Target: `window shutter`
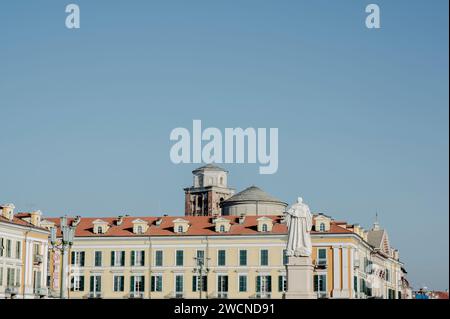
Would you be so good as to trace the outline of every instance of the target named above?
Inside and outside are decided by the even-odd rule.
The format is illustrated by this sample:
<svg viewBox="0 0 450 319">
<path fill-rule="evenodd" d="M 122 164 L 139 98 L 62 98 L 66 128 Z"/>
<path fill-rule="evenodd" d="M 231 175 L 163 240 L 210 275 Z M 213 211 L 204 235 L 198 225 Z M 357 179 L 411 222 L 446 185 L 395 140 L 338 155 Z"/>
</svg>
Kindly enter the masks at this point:
<svg viewBox="0 0 450 319">
<path fill-rule="evenodd" d="M 111 253 L 111 266 L 112 266 L 116 265 L 114 264 L 115 258 L 115 253 L 113 250 Z"/>
<path fill-rule="evenodd" d="M 141 276 L 141 290 L 139 291 L 144 292 L 145 292 L 145 276 Z"/>
<path fill-rule="evenodd" d="M 121 251 L 121 266 L 125 266 L 125 251 Z"/>
<path fill-rule="evenodd" d="M 72 251 L 71 254 L 71 264 L 74 265 L 75 263 L 75 252 Z"/>
<path fill-rule="evenodd" d="M 98 288 L 97 291 L 100 292 L 101 292 L 102 288 L 101 290 L 101 276 L 97 276 L 97 284 Z"/>
<path fill-rule="evenodd" d="M 131 263 L 130 261 L 131 266 L 135 266 L 135 253 L 137 253 L 133 250 L 132 252 L 131 250 Z"/>
<path fill-rule="evenodd" d="M 315 292 L 319 291 L 318 280 L 318 275 L 314 275 L 314 290 Z"/>
<path fill-rule="evenodd" d="M 95 291 L 94 288 L 95 288 L 94 285 L 94 276 L 90 276 L 90 292 L 94 292 Z"/>
<path fill-rule="evenodd" d="M 70 291 L 74 291 L 74 278 L 72 275 L 70 282 Z"/>
<path fill-rule="evenodd" d="M 260 292 L 261 290 L 261 276 L 257 276 L 256 279 L 256 292 Z"/>
<path fill-rule="evenodd" d="M 83 267 L 84 267 L 85 263 L 85 252 L 83 251 L 84 252 L 80 252 L 80 266 Z"/>
<path fill-rule="evenodd" d="M 80 291 L 84 291 L 84 278 L 85 278 L 84 276 L 80 276 L 80 284 L 79 289 Z"/>
<path fill-rule="evenodd" d="M 155 285 L 156 278 L 155 276 L 151 276 L 151 286 L 150 288 L 153 293 L 155 290 L 156 283 Z"/>
<path fill-rule="evenodd" d="M 197 291 L 197 276 L 194 275 L 192 278 L 192 291 L 195 291 L 193 292 Z"/>
<path fill-rule="evenodd" d="M 144 266 L 145 264 L 145 252 L 143 249 L 141 252 L 141 264 L 139 265 Z"/>
<path fill-rule="evenodd" d="M 202 290 L 206 292 L 207 290 L 207 276 L 203 276 L 202 283 L 203 281 L 202 285 L 204 286 L 202 288 L 204 289 Z"/>
<path fill-rule="evenodd" d="M 272 276 L 268 275 L 266 281 L 267 279 L 267 291 L 270 292 L 272 291 Z"/>
<path fill-rule="evenodd" d="M 132 276 L 130 278 L 130 292 L 134 292 L 134 284 L 135 278 L 136 277 Z"/>
<path fill-rule="evenodd" d="M 283 278 L 282 276 L 278 276 L 278 291 L 281 292 L 283 291 Z"/>
</svg>

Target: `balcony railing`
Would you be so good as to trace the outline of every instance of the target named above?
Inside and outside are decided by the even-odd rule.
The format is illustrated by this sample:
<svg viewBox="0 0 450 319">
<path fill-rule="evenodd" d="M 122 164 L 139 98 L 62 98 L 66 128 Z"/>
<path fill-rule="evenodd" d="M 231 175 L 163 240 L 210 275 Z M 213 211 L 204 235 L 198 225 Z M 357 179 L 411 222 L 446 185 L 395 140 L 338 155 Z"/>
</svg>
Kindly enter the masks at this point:
<svg viewBox="0 0 450 319">
<path fill-rule="evenodd" d="M 270 299 L 271 297 L 271 293 L 267 292 L 259 292 L 254 295 L 254 298 L 259 299 Z"/>
<path fill-rule="evenodd" d="M 43 255 L 37 254 L 35 256 L 34 254 L 33 261 L 35 265 L 37 265 L 42 264 L 44 259 Z"/>
<path fill-rule="evenodd" d="M 129 296 L 130 299 L 143 299 L 144 297 L 144 293 L 142 292 L 131 292 Z"/>
<path fill-rule="evenodd" d="M 89 292 L 88 297 L 90 299 L 101 299 L 102 297 L 102 293 L 100 292 Z"/>
<path fill-rule="evenodd" d="M 44 287 L 38 287 L 40 288 L 35 288 L 34 290 L 34 294 L 38 296 L 48 296 L 49 292 L 48 294 L 48 288 Z"/>
</svg>

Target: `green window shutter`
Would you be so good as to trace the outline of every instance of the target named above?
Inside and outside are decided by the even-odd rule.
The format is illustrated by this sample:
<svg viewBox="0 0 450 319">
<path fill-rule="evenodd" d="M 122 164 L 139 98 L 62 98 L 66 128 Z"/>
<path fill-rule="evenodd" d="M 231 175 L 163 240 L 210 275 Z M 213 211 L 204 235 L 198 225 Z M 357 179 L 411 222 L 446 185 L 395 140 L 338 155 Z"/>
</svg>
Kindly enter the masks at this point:
<svg viewBox="0 0 450 319">
<path fill-rule="evenodd" d="M 151 286 L 150 288 L 153 293 L 156 289 L 156 281 L 155 283 L 156 279 L 156 276 L 151 276 Z"/>
<path fill-rule="evenodd" d="M 195 291 L 193 292 L 197 291 L 197 276 L 194 275 L 192 278 L 192 291 Z"/>
<path fill-rule="evenodd" d="M 144 292 L 145 292 L 145 276 L 141 276 L 141 291 Z"/>
<path fill-rule="evenodd" d="M 101 276 L 97 276 L 97 290 L 99 293 L 102 289 L 101 288 L 101 283 L 102 285 L 101 280 Z"/>
<path fill-rule="evenodd" d="M 74 291 L 74 281 L 75 283 L 74 278 L 72 275 L 70 282 L 70 291 Z"/>
<path fill-rule="evenodd" d="M 111 266 L 114 266 L 115 256 L 115 251 L 112 251 L 111 254 Z"/>
<path fill-rule="evenodd" d="M 319 291 L 319 280 L 318 275 L 314 275 L 314 290 L 315 292 Z"/>
<path fill-rule="evenodd" d="M 283 276 L 279 275 L 281 276 L 278 276 L 278 291 L 281 292 L 283 291 Z"/>
<path fill-rule="evenodd" d="M 256 279 L 256 292 L 260 292 L 261 290 L 261 276 L 257 276 Z"/>
<path fill-rule="evenodd" d="M 90 276 L 90 292 L 94 292 L 95 291 L 94 288 L 94 276 Z"/>
<path fill-rule="evenodd" d="M 268 275 L 270 276 L 267 276 L 267 283 L 268 287 L 267 288 L 268 292 L 272 292 L 272 276 Z"/>
<path fill-rule="evenodd" d="M 125 251 L 121 251 L 121 266 L 125 266 Z"/>
<path fill-rule="evenodd" d="M 141 264 L 139 265 L 144 266 L 145 264 L 145 252 L 143 249 L 141 252 Z"/>
<path fill-rule="evenodd" d="M 130 278 L 130 292 L 134 292 L 134 284 L 135 278 L 136 277 L 132 276 Z"/>
<path fill-rule="evenodd" d="M 79 290 L 82 291 L 84 291 L 84 284 L 85 276 L 80 276 L 80 286 Z"/>
<path fill-rule="evenodd" d="M 209 290 L 207 288 L 207 276 L 203 276 L 202 282 L 204 283 L 202 283 L 203 287 L 202 285 L 203 291 L 207 292 L 205 291 Z"/>
<path fill-rule="evenodd" d="M 75 263 L 75 252 L 71 252 L 71 264 L 74 265 Z"/>
<path fill-rule="evenodd" d="M 83 251 L 81 252 L 80 253 L 80 266 L 83 267 L 84 267 L 85 263 L 85 252 Z"/>
<path fill-rule="evenodd" d="M 131 260 L 130 262 L 131 266 L 135 266 L 135 251 L 133 251 L 135 250 L 131 251 L 131 257 L 130 261 Z"/>
</svg>

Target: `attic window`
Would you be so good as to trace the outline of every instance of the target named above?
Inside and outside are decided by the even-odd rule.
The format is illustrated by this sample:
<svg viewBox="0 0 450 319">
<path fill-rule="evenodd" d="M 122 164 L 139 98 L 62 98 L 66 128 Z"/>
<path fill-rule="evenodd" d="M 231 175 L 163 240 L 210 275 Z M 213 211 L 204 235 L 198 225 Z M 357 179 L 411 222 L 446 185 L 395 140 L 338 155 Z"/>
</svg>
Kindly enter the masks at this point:
<svg viewBox="0 0 450 319">
<path fill-rule="evenodd" d="M 183 227 L 184 226 L 180 225 L 178 226 L 178 230 L 176 230 L 180 233 L 183 233 Z"/>
<path fill-rule="evenodd" d="M 99 226 L 97 228 L 97 233 L 99 234 L 103 234 L 103 227 Z"/>
<path fill-rule="evenodd" d="M 143 227 L 141 226 L 137 226 L 137 233 L 139 234 L 143 234 Z"/>
<path fill-rule="evenodd" d="M 225 226 L 224 225 L 220 225 L 219 230 L 219 232 L 225 232 Z"/>
<path fill-rule="evenodd" d="M 319 231 L 321 232 L 325 232 L 325 224 L 324 223 L 320 223 L 319 227 Z"/>
<path fill-rule="evenodd" d="M 262 227 L 262 232 L 267 232 L 268 231 L 268 227 L 267 224 L 263 224 Z"/>
</svg>

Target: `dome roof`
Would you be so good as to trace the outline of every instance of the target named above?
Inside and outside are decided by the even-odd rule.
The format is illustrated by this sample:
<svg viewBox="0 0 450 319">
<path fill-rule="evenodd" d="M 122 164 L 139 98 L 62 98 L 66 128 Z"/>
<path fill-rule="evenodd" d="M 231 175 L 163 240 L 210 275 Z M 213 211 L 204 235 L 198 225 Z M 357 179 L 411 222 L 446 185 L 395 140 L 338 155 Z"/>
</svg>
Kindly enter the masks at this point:
<svg viewBox="0 0 450 319">
<path fill-rule="evenodd" d="M 258 187 L 256 186 L 251 186 L 236 194 L 223 202 L 225 203 L 229 203 L 246 201 L 250 201 L 255 202 L 255 201 L 274 202 L 285 204 L 286 203 L 284 203 L 278 199 L 268 194 Z"/>
</svg>

